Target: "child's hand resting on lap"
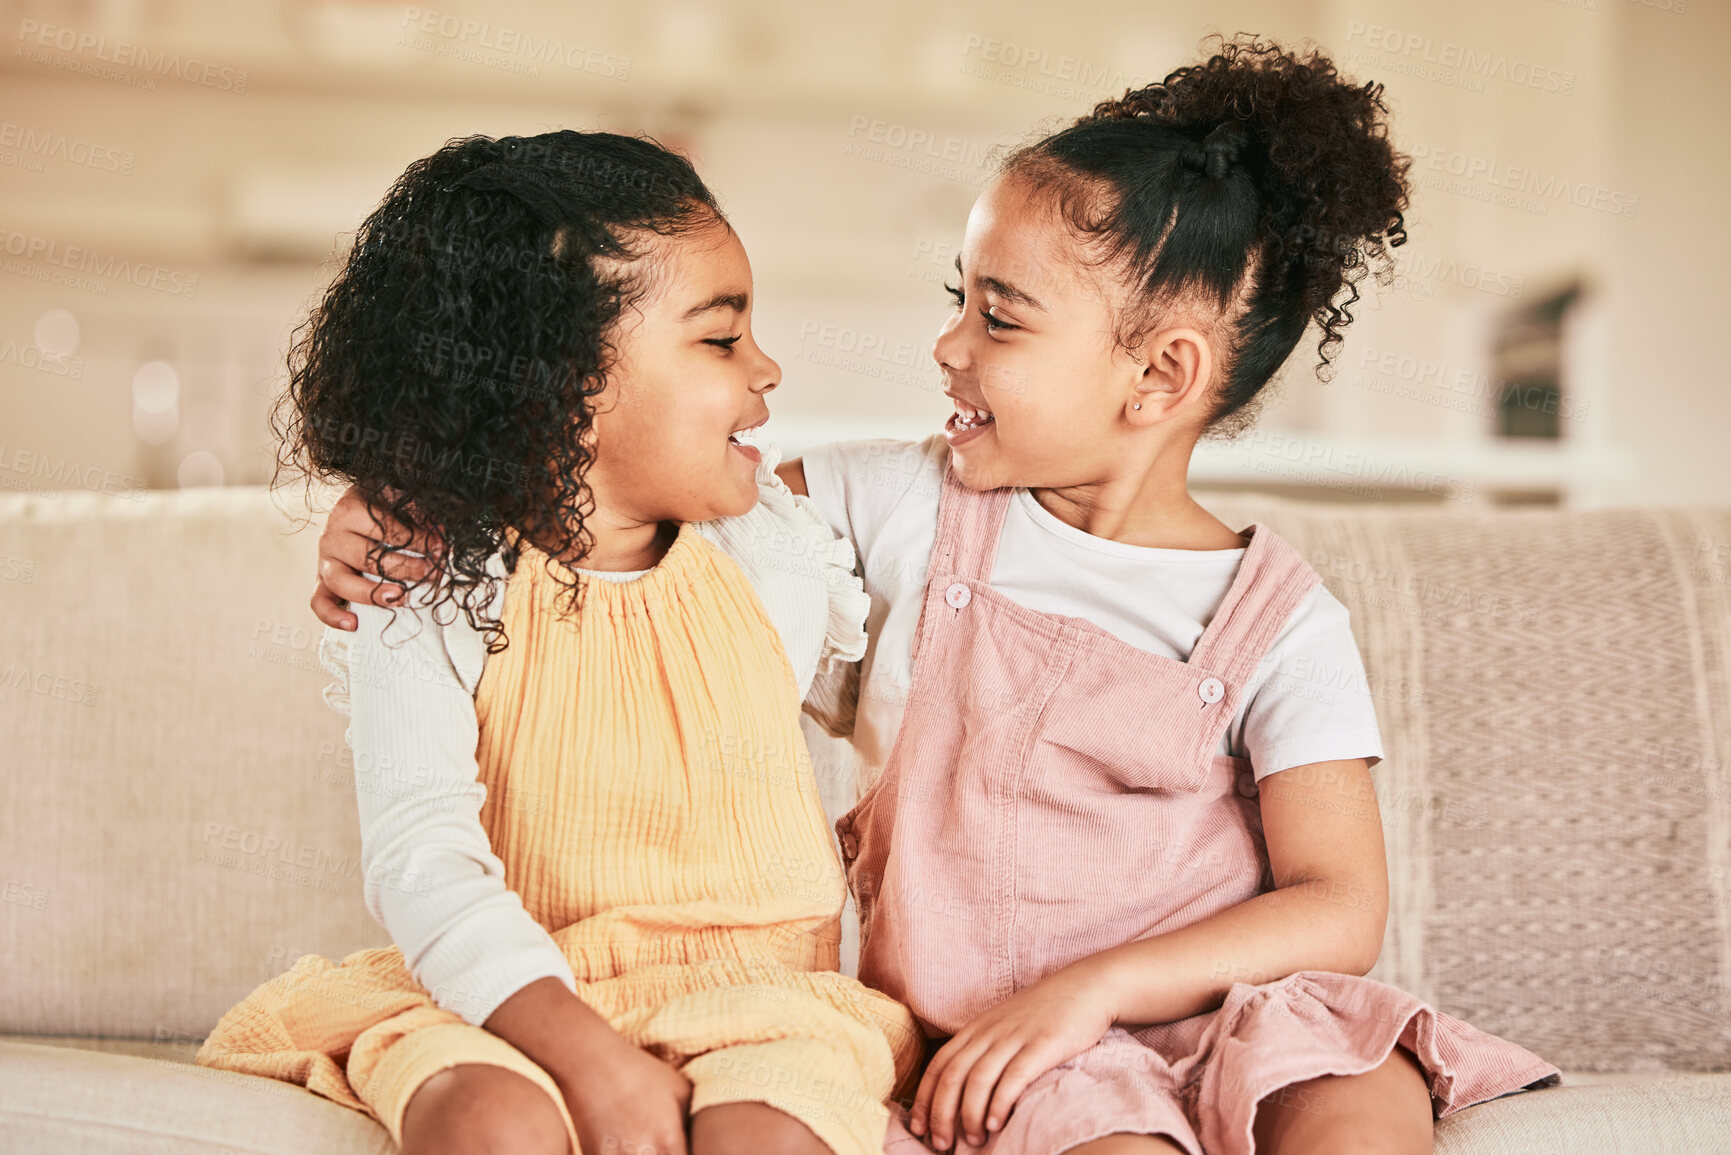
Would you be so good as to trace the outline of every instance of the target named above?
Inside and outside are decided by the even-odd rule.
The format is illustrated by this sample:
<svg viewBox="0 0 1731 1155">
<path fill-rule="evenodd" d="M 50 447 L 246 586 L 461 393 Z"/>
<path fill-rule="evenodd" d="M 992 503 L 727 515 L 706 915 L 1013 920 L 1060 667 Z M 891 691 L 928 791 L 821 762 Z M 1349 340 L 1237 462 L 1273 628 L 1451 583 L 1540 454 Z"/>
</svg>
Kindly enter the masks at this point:
<svg viewBox="0 0 1731 1155">
<path fill-rule="evenodd" d="M 582 1150 L 600 1152 L 620 1148 L 659 1155 L 686 1155 L 689 1106 L 693 1091 L 691 1080 L 670 1064 L 612 1034 L 612 1040 L 597 1040 L 599 1047 L 589 1053 L 581 1068 L 550 1072 L 560 1086 L 575 1125 Z"/>
<path fill-rule="evenodd" d="M 1114 1024 L 1113 1007 L 1105 983 L 1081 964 L 1059 970 L 977 1016 L 937 1051 L 924 1073 L 910 1112 L 909 1128 L 937 1149 L 951 1148 L 959 1131 L 975 1146 L 984 1142 L 987 1132 L 1000 1130 L 1021 1093 L 1040 1075 L 1095 1045 Z"/>
</svg>

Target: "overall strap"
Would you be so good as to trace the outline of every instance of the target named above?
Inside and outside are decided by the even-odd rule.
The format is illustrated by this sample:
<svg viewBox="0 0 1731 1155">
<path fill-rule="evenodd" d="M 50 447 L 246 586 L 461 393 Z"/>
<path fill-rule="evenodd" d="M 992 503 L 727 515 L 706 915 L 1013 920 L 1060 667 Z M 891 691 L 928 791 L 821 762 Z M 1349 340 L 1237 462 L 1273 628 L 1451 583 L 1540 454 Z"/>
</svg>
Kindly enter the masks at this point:
<svg viewBox="0 0 1731 1155">
<path fill-rule="evenodd" d="M 999 533 L 1013 490 L 1006 487 L 982 493 L 969 488 L 954 477 L 951 465 L 946 461 L 939 497 L 937 530 L 927 569 L 926 589 L 910 650 L 910 660 L 917 675 L 919 660 L 935 623 L 930 614 L 934 598 L 942 598 L 944 590 L 933 585 L 942 578 L 946 586 L 957 577 L 988 583 L 995 556 Z"/>
<path fill-rule="evenodd" d="M 1237 687 L 1246 683 L 1296 609 L 1322 579 L 1293 546 L 1259 522 L 1240 532 L 1252 535 L 1233 582 L 1188 659 L 1192 665 L 1219 673 Z"/>
<path fill-rule="evenodd" d="M 1000 531 L 1014 488 L 1002 488 L 981 492 L 967 487 L 954 476 L 953 465 L 946 461 L 938 508 L 938 526 L 928 573 L 952 575 L 988 583 L 995 558 Z"/>
</svg>

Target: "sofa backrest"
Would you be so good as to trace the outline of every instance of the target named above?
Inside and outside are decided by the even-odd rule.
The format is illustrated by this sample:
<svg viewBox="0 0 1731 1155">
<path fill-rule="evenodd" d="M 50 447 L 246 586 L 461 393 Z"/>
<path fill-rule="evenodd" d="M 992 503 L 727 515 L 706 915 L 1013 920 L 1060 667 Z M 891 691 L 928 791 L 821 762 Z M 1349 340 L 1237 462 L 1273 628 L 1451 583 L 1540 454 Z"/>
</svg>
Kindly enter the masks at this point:
<svg viewBox="0 0 1731 1155">
<path fill-rule="evenodd" d="M 1567 1070 L 1731 1070 L 1731 670 L 1731 510 L 1470 510 L 1305 503 L 1237 494 L 1201 500 L 1234 529 L 1261 521 L 1296 546 L 1348 608 L 1375 701 L 1386 757 L 1374 770 L 1390 856 L 1391 910 L 1383 954 L 1371 976 L 1404 988 L 1480 1028 L 1516 1041 Z M 1317 669 L 1314 692 L 1326 695 L 1334 672 Z"/>
<path fill-rule="evenodd" d="M 308 607 L 318 531 L 297 532 L 274 498 L 258 488 L 112 495 L 62 494 L 0 497 L 0 966 L 0 1032 L 99 1035 L 185 1042 L 202 1038 L 229 1005 L 307 952 L 335 957 L 390 941 L 361 903 L 357 816 L 342 718 L 322 703 L 317 624 Z"/>
<path fill-rule="evenodd" d="M 1257 521 L 1293 542 L 1350 610 L 1378 711 L 1387 759 L 1374 770 L 1388 838 L 1393 902 L 1383 954 L 1373 974 L 1571 1070 L 1731 1070 L 1731 641 L 1731 511 L 1494 511 L 1318 504 L 1241 494 L 1203 497 L 1235 529 Z M 308 609 L 316 531 L 295 532 L 273 497 L 255 489 L 129 495 L 58 495 L 0 498 L 0 1022 L 0 1031 L 196 1040 L 242 995 L 307 952 L 333 957 L 389 940 L 361 906 L 356 814 L 342 720 L 321 703 L 316 624 Z M 1316 669 L 1314 693 L 1327 695 L 1339 672 Z"/>
</svg>

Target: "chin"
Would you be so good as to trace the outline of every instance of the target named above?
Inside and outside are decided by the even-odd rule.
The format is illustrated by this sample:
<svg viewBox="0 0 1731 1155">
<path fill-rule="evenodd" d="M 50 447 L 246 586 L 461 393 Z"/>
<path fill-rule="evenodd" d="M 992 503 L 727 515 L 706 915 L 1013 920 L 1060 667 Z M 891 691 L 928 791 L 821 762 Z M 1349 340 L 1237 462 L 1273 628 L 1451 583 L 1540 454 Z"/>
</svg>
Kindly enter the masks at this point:
<svg viewBox="0 0 1731 1155">
<path fill-rule="evenodd" d="M 1005 472 L 993 454 L 981 453 L 976 445 L 951 450 L 950 460 L 957 480 L 969 488 L 980 492 L 1016 483 L 1012 481 L 1004 480 L 1001 475 Z"/>
<path fill-rule="evenodd" d="M 758 504 L 760 495 L 754 477 L 746 488 L 733 491 L 725 500 L 718 501 L 715 517 L 730 517 L 741 516 L 751 511 Z M 725 493 L 729 491 L 729 487 L 717 486 L 718 493 Z"/>
</svg>

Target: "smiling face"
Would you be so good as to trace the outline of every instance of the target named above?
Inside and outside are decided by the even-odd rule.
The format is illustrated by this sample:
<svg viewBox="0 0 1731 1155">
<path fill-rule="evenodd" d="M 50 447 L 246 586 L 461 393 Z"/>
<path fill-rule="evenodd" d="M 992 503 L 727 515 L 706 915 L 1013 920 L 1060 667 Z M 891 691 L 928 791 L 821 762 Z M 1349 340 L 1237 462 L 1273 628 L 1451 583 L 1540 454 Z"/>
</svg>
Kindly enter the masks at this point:
<svg viewBox="0 0 1731 1155">
<path fill-rule="evenodd" d="M 971 488 L 1084 486 L 1112 480 L 1169 444 L 1195 440 L 1204 422 L 1210 359 L 1206 340 L 1192 327 L 1170 327 L 1151 335 L 1134 354 L 1120 347 L 1114 336 L 1124 292 L 1107 269 L 1088 265 L 1075 237 L 1048 198 L 1032 194 L 1027 184 L 1010 174 L 990 182 L 972 209 L 957 264 L 956 309 L 932 348 L 956 408 L 943 430 L 959 480 Z"/>
<path fill-rule="evenodd" d="M 599 508 L 622 522 L 699 521 L 747 513 L 757 502 L 756 468 L 762 454 L 733 435 L 761 425 L 770 415 L 763 396 L 780 382 L 780 367 L 757 347 L 751 332 L 752 276 L 745 250 L 731 228 L 720 223 L 672 238 L 655 237 L 643 259 L 654 281 L 645 299 L 624 312 L 613 339 L 619 354 L 595 409 L 596 459 L 587 476 Z"/>
</svg>

